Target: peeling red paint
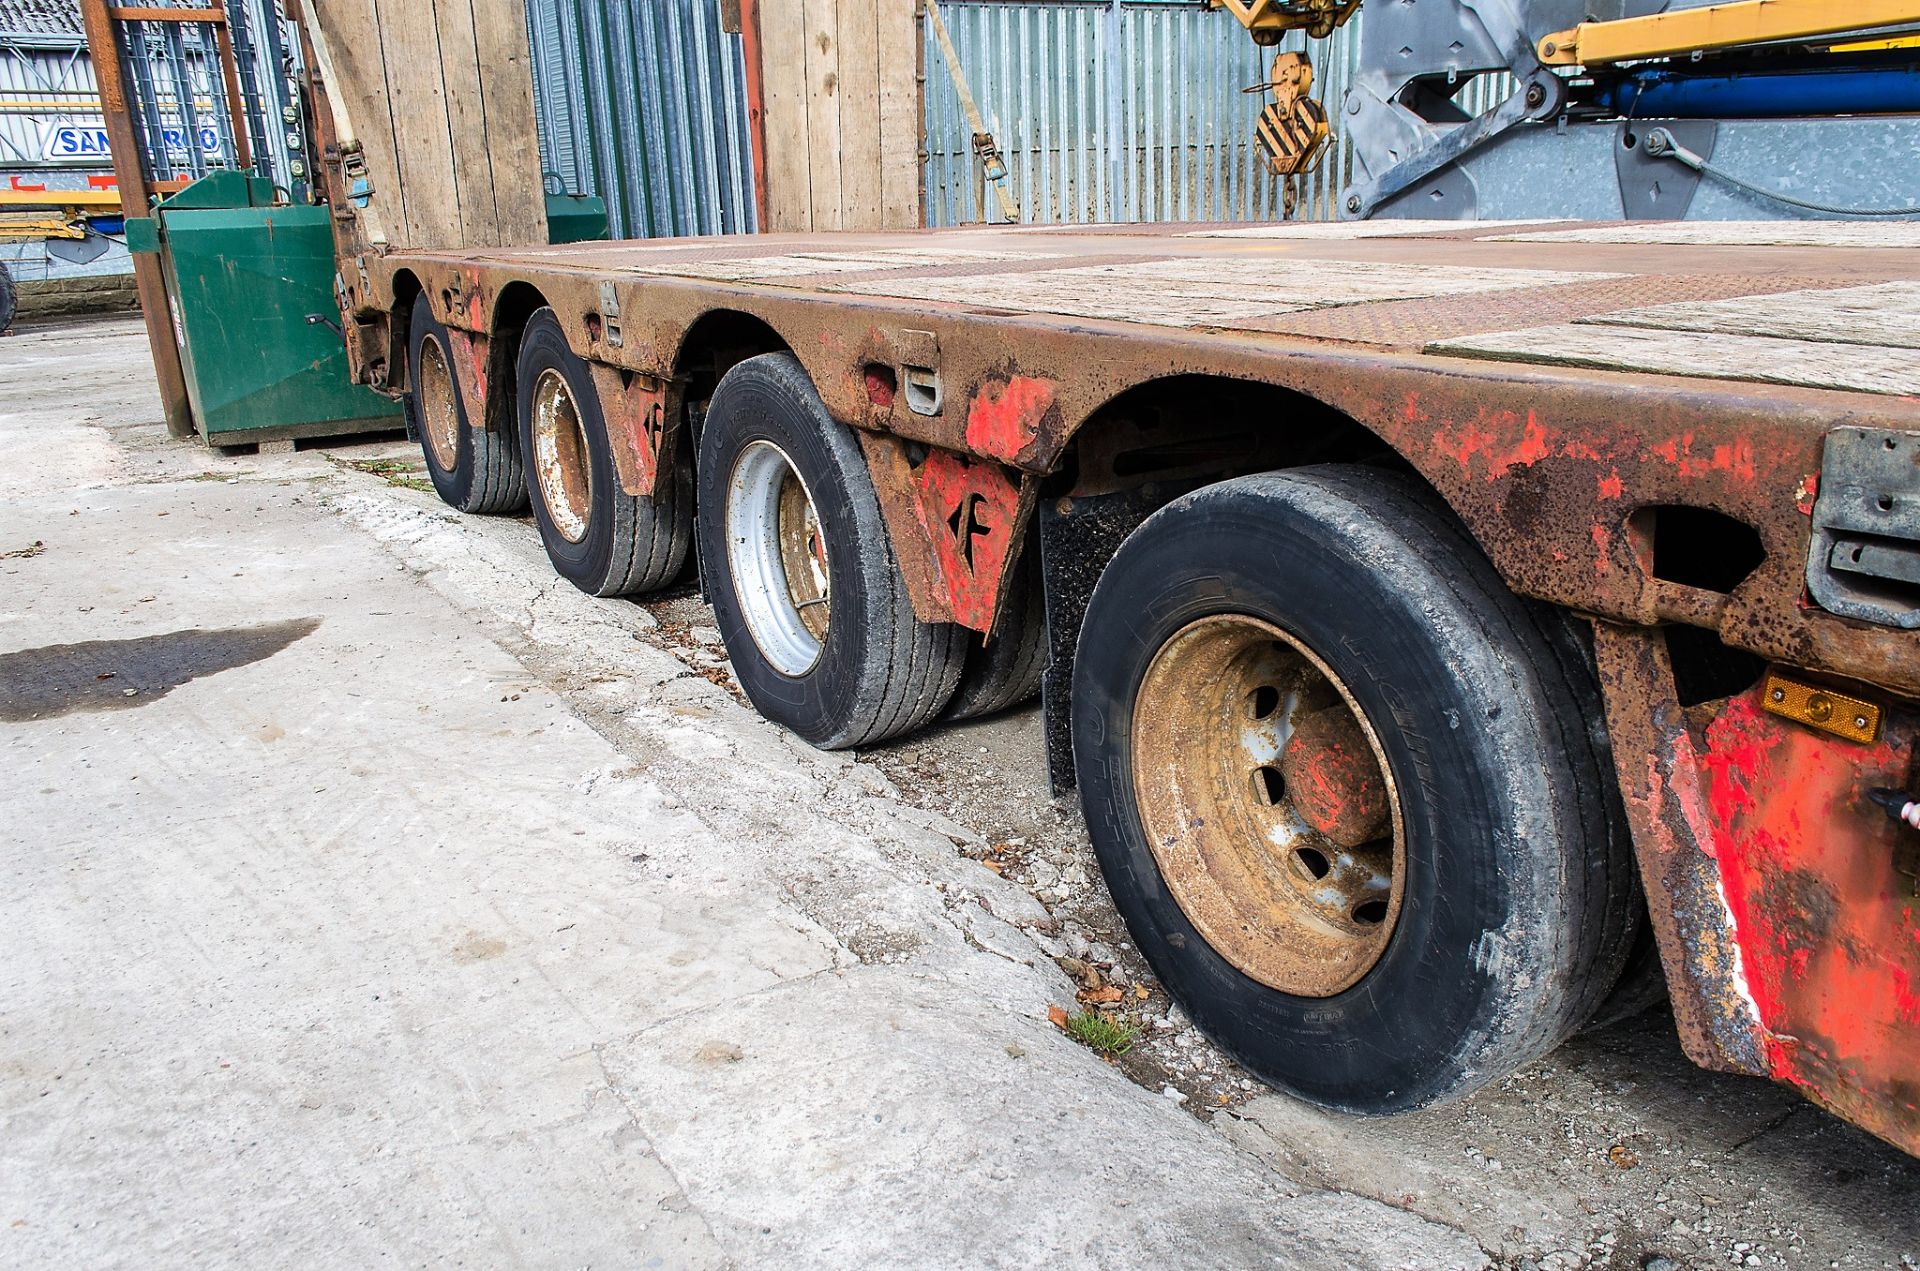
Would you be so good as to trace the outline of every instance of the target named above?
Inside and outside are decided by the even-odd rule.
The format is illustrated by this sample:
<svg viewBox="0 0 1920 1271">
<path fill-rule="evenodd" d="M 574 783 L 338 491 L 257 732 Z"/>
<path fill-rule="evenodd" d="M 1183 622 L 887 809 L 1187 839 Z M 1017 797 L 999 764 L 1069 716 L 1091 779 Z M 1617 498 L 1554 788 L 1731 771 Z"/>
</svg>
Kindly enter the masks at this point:
<svg viewBox="0 0 1920 1271">
<path fill-rule="evenodd" d="M 619 369 L 594 362 L 591 367 L 617 472 L 623 490 L 630 495 L 650 496 L 654 489 L 664 430 L 665 406 L 665 385 L 651 376 L 623 374 Z"/>
<path fill-rule="evenodd" d="M 1795 491 L 1795 506 L 1802 516 L 1811 517 L 1818 498 L 1820 479 L 1820 474 L 1815 472 L 1805 475 L 1797 485 Z"/>
<path fill-rule="evenodd" d="M 975 452 L 1013 463 L 1033 445 L 1049 412 L 1055 410 L 1055 386 L 1053 381 L 1015 374 L 1002 383 L 989 381 L 976 392 L 969 405 L 965 437 L 967 446 Z"/>
<path fill-rule="evenodd" d="M 474 335 L 450 326 L 447 331 L 456 374 L 470 421 L 477 425 L 484 418 L 488 387 L 488 361 L 490 342 L 485 336 Z"/>
<path fill-rule="evenodd" d="M 1484 479 L 1491 482 L 1505 478 L 1515 467 L 1528 468 L 1553 454 L 1555 442 L 1547 427 L 1542 425 L 1533 411 L 1529 409 L 1523 416 L 1513 411 L 1498 410 L 1482 413 L 1476 420 L 1450 432 L 1445 427 L 1433 435 L 1432 447 L 1436 453 L 1453 459 L 1472 474 L 1476 459 L 1482 460 Z M 1519 435 L 1508 444 L 1501 443 L 1517 431 Z"/>
<path fill-rule="evenodd" d="M 933 545 L 941 581 L 945 586 L 955 621 L 976 631 L 990 631 L 1013 540 L 1019 504 L 1019 487 L 998 464 L 974 462 L 950 452 L 934 451 L 914 472 L 915 514 Z"/>
<path fill-rule="evenodd" d="M 1624 483 L 1616 467 L 1605 476 L 1597 479 L 1597 491 L 1599 499 L 1606 501 L 1617 500 L 1621 498 L 1624 492 Z"/>
<path fill-rule="evenodd" d="M 1764 1028 L 1764 1047 L 1775 1076 L 1910 1150 L 1920 1147 L 1920 1120 L 1913 1097 L 1920 1092 L 1920 951 L 1911 897 L 1916 880 L 1898 869 L 1901 831 L 1863 798 L 1866 787 L 1903 783 L 1913 756 L 1915 719 L 1890 718 L 1884 739 L 1868 747 L 1842 741 L 1764 713 L 1757 689 L 1730 702 L 1708 729 L 1700 763 L 1711 811 L 1709 849 L 1717 862 L 1751 994 Z"/>
</svg>

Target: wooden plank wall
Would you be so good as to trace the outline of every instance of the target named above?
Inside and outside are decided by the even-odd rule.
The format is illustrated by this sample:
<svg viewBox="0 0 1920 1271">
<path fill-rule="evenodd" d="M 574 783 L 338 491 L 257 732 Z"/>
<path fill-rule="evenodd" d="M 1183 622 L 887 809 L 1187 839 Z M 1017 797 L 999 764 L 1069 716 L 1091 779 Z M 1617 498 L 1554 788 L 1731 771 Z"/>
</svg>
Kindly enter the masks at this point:
<svg viewBox="0 0 1920 1271">
<path fill-rule="evenodd" d="M 758 25 L 767 192 L 765 229 L 773 231 L 912 229 L 921 225 L 919 29 L 914 0 L 756 0 L 752 10 Z"/>
<path fill-rule="evenodd" d="M 542 244 L 547 236 L 523 0 L 307 0 L 330 53 L 335 81 L 330 87 L 362 144 L 374 190 L 371 207 L 391 244 L 415 249 Z"/>
</svg>

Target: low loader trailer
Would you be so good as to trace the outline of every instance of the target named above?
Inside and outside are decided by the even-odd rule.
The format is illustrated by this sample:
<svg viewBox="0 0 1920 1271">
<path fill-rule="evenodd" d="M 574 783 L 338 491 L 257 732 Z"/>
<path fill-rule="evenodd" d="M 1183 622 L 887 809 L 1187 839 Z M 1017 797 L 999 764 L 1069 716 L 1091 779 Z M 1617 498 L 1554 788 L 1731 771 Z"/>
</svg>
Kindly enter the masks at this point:
<svg viewBox="0 0 1920 1271">
<path fill-rule="evenodd" d="M 557 573 L 595 596 L 643 594 L 697 569 L 745 696 L 766 716 L 820 747 L 857 747 L 1042 696 L 1054 783 L 1077 790 L 1106 880 L 1140 950 L 1192 1020 L 1264 1081 L 1331 1109 L 1392 1114 L 1461 1095 L 1545 1053 L 1576 1030 L 1669 994 L 1686 1052 L 1706 1068 L 1771 1077 L 1911 1153 L 1920 1148 L 1920 406 L 1920 229 L 1909 223 L 1367 223 L 828 234 L 344 254 L 339 297 L 355 373 L 404 402 L 439 495 L 467 513 L 530 512 Z"/>
</svg>

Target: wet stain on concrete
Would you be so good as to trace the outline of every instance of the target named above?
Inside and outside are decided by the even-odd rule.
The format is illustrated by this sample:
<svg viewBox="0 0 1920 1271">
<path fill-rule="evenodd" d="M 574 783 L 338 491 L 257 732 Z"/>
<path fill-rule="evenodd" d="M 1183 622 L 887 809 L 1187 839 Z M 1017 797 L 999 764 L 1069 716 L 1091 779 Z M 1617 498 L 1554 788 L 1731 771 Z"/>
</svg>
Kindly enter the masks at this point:
<svg viewBox="0 0 1920 1271">
<path fill-rule="evenodd" d="M 320 618 L 301 618 L 251 626 L 208 630 L 190 629 L 130 639 L 46 646 L 0 655 L 0 721 L 11 722 L 51 718 L 77 712 L 126 709 L 154 702 L 188 681 L 266 659 L 318 628 Z"/>
</svg>

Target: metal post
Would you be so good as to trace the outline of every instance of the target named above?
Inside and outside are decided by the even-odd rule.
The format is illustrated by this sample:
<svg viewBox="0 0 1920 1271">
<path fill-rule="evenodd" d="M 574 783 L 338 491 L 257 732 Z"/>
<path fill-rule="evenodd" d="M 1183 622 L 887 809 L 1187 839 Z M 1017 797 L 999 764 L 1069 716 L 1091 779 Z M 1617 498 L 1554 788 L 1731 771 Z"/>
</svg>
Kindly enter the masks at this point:
<svg viewBox="0 0 1920 1271">
<path fill-rule="evenodd" d="M 103 116 L 124 214 L 133 218 L 150 215 L 150 194 L 139 138 L 129 114 L 124 79 L 123 51 L 116 24 L 108 13 L 107 0 L 79 0 L 99 92 Z M 132 256 L 135 279 L 168 430 L 175 438 L 194 435 L 191 408 L 158 256 L 144 253 Z"/>
<path fill-rule="evenodd" d="M 1102 69 L 1107 105 L 1107 125 L 1104 130 L 1107 149 L 1109 207 L 1105 211 L 1103 220 L 1118 221 L 1127 219 L 1122 207 L 1123 173 L 1123 121 L 1121 76 L 1125 60 L 1121 45 L 1122 23 L 1122 0 L 1112 0 L 1105 17 L 1107 37 Z"/>
</svg>

